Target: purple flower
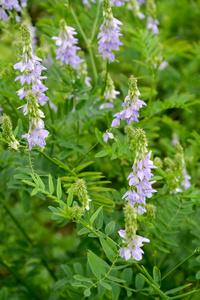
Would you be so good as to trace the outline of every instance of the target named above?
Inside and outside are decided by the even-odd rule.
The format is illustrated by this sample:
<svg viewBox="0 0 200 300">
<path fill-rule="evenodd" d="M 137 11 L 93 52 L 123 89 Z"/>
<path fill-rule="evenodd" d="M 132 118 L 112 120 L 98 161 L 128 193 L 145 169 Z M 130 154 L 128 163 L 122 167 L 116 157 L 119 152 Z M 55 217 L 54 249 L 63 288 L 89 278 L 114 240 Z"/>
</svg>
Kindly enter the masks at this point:
<svg viewBox="0 0 200 300">
<path fill-rule="evenodd" d="M 97 39 L 101 38 L 98 42 L 99 45 L 98 50 L 99 53 L 102 53 L 103 57 L 104 60 L 108 59 L 111 63 L 115 61 L 115 56 L 113 52 L 111 51 L 115 50 L 119 50 L 119 45 L 123 45 L 119 40 L 119 36 L 122 36 L 121 32 L 120 34 L 120 29 L 118 25 L 123 25 L 120 21 L 113 17 L 111 10 L 110 3 L 109 1 L 105 1 L 103 7 L 104 14 L 104 19 L 102 25 L 100 26 L 100 30 L 101 30 L 97 38 Z"/>
<path fill-rule="evenodd" d="M 78 50 L 82 49 L 79 47 L 75 45 L 78 44 L 78 39 L 73 36 L 77 34 L 77 33 L 73 27 L 70 27 L 65 24 L 63 24 L 59 37 L 55 36 L 51 38 L 56 41 L 56 45 L 58 46 L 56 60 L 61 60 L 61 62 L 71 66 L 75 69 L 77 70 L 79 66 L 80 63 L 84 61 L 84 60 L 80 58 L 77 54 L 77 50 Z"/>
<path fill-rule="evenodd" d="M 107 143 L 108 142 L 108 138 L 113 139 L 114 139 L 114 135 L 112 133 L 108 132 L 106 132 L 103 137 L 104 142 Z"/>
<path fill-rule="evenodd" d="M 3 19 L 7 22 L 8 22 L 8 15 L 6 11 L 4 10 L 13 10 L 13 9 L 17 11 L 18 12 L 20 12 L 21 11 L 21 6 L 23 7 L 24 7 L 24 2 L 27 2 L 27 0 L 21 0 L 21 5 L 20 7 L 19 1 L 17 0 L 0 0 L 0 20 Z M 18 16 L 17 20 L 19 18 Z"/>
<path fill-rule="evenodd" d="M 122 105 L 125 109 L 120 112 L 116 113 L 113 117 L 115 117 L 112 122 L 111 127 L 119 126 L 120 124 L 120 120 L 126 120 L 127 124 L 130 125 L 132 121 L 139 122 L 138 118 L 139 116 L 139 109 L 144 106 L 146 106 L 146 103 L 143 101 L 138 99 L 138 95 L 137 97 L 136 95 L 134 101 L 131 101 L 130 97 L 128 95 L 125 99 L 123 104 Z"/>
<path fill-rule="evenodd" d="M 151 150 L 144 158 L 143 160 L 138 160 L 136 159 L 132 168 L 134 170 L 129 175 L 127 179 L 129 180 L 129 184 L 131 187 L 135 187 L 136 190 L 130 190 L 125 193 L 123 197 L 123 199 L 125 198 L 131 205 L 137 209 L 139 214 L 141 214 L 145 212 L 146 211 L 144 207 L 146 204 L 146 197 L 151 198 L 152 197 L 152 193 L 157 192 L 156 190 L 152 188 L 152 184 L 156 182 L 157 181 L 150 181 L 153 174 L 151 173 L 151 169 L 156 167 L 150 159 L 151 155 Z"/>
<path fill-rule="evenodd" d="M 3 111 L 3 107 L 2 109 L 1 105 L 0 103 L 0 121 L 2 118 L 1 112 Z"/>
<path fill-rule="evenodd" d="M 140 248 L 143 246 L 143 242 L 150 242 L 150 240 L 141 236 L 137 235 L 132 239 L 126 237 L 126 231 L 124 230 L 119 230 L 118 232 L 120 236 L 124 239 L 125 246 L 121 248 L 120 247 L 120 251 L 119 256 L 123 258 L 124 256 L 126 260 L 129 260 L 132 256 L 134 260 L 140 261 L 142 258 L 142 254 L 144 254 L 144 251 Z"/>
<path fill-rule="evenodd" d="M 163 70 L 169 65 L 167 61 L 163 61 L 158 68 L 159 71 L 162 71 Z"/>
<path fill-rule="evenodd" d="M 94 3 L 97 1 L 93 0 L 82 0 L 83 4 L 84 5 L 85 5 L 90 8 L 91 7 L 90 2 Z"/>
<path fill-rule="evenodd" d="M 124 6 L 125 3 L 123 2 L 127 2 L 130 0 L 110 0 L 111 6 L 112 6 L 116 5 L 117 7 Z"/>
<path fill-rule="evenodd" d="M 188 175 L 185 167 L 182 171 L 183 177 L 183 179 L 185 180 L 181 181 L 181 187 L 182 185 L 184 189 L 188 189 L 191 185 L 190 181 L 189 181 L 191 178 L 192 177 Z"/>
<path fill-rule="evenodd" d="M 38 128 L 40 129 L 30 129 L 28 134 L 22 135 L 22 138 L 26 138 L 28 140 L 29 144 L 29 152 L 32 148 L 32 147 L 37 145 L 41 147 L 43 149 L 46 144 L 46 143 L 44 139 L 49 135 L 49 132 L 46 130 L 42 128 Z"/>
<path fill-rule="evenodd" d="M 150 29 L 156 36 L 159 32 L 158 25 L 159 25 L 159 21 L 157 19 L 155 20 L 154 21 L 153 17 L 149 16 L 147 20 L 147 29 Z"/>
</svg>

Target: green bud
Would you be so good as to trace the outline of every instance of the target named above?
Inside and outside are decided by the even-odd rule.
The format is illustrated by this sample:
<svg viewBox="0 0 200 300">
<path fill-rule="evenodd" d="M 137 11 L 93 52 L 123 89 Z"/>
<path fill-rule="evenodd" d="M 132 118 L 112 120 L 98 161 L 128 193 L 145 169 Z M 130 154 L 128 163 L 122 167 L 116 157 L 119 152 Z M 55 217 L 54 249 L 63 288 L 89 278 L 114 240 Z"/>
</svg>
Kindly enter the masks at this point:
<svg viewBox="0 0 200 300">
<path fill-rule="evenodd" d="M 106 20 L 112 20 L 113 18 L 112 10 L 111 5 L 109 0 L 103 0 L 103 12 L 104 22 L 106 22 Z"/>
<path fill-rule="evenodd" d="M 83 179 L 79 179 L 75 182 L 74 187 L 74 191 L 77 193 L 78 197 L 79 200 L 82 205 L 83 209 L 89 210 L 89 201 L 92 201 L 89 198 L 89 193 L 88 195 L 86 183 Z"/>
<path fill-rule="evenodd" d="M 37 48 L 36 51 L 36 55 L 43 60 L 47 53 L 47 51 L 46 51 L 42 48 Z"/>
<path fill-rule="evenodd" d="M 152 204 L 146 204 L 147 217 L 150 219 L 155 219 L 156 210 L 157 210 L 156 206 Z"/>
<path fill-rule="evenodd" d="M 174 169 L 174 162 L 171 158 L 167 157 L 165 158 L 164 159 L 164 166 L 169 169 L 172 170 Z"/>
<path fill-rule="evenodd" d="M 148 151 L 147 150 L 148 143 L 147 142 L 146 134 L 144 130 L 140 128 L 138 128 L 134 131 L 136 132 L 135 136 L 136 146 L 136 159 L 140 160 L 144 158 L 144 157 Z"/>
<path fill-rule="evenodd" d="M 155 165 L 162 169 L 163 168 L 163 164 L 162 160 L 158 157 L 155 157 L 154 160 L 154 165 Z"/>
<path fill-rule="evenodd" d="M 148 16 L 153 16 L 151 17 L 156 18 L 156 5 L 154 0 L 147 0 L 146 11 L 146 12 Z"/>
<path fill-rule="evenodd" d="M 124 206 L 125 220 L 125 227 L 126 235 L 127 239 L 133 239 L 135 237 L 137 229 L 137 213 L 135 209 L 132 205 L 128 204 Z"/>
<path fill-rule="evenodd" d="M 128 96 L 133 103 L 135 101 L 135 97 L 137 97 L 141 94 L 140 93 L 137 86 L 137 79 L 135 78 L 134 77 L 132 74 L 129 80 L 129 85 Z"/>
<path fill-rule="evenodd" d="M 19 143 L 15 138 L 13 134 L 12 128 L 12 124 L 11 120 L 9 116 L 5 114 L 4 113 L 1 121 L 1 125 L 2 129 L 3 137 L 7 143 L 9 147 L 10 150 L 18 150 Z"/>
<path fill-rule="evenodd" d="M 12 67 L 14 66 L 10 64 L 6 66 L 1 69 L 0 76 L 2 78 L 5 80 L 14 80 L 12 79 L 16 78 L 17 74 L 16 70 Z"/>
<path fill-rule="evenodd" d="M 22 40 L 26 46 L 30 46 L 29 45 L 31 42 L 31 37 L 29 29 L 27 25 L 25 24 L 24 24 L 21 26 Z"/>
</svg>

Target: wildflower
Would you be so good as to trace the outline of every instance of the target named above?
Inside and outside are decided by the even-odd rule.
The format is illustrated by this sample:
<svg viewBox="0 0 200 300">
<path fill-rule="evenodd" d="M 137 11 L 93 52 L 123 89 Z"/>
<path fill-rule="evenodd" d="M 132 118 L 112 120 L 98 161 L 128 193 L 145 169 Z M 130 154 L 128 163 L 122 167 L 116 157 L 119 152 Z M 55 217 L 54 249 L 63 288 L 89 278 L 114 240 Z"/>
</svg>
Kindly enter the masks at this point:
<svg viewBox="0 0 200 300">
<path fill-rule="evenodd" d="M 134 16 L 139 18 L 140 19 L 144 19 L 145 17 L 145 15 L 141 12 L 140 11 L 140 6 L 137 0 L 130 0 L 130 2 L 127 6 L 128 9 L 133 11 Z"/>
<path fill-rule="evenodd" d="M 1 0 L 0 3 L 0 20 L 3 19 L 7 22 L 8 22 L 8 16 L 7 11 L 17 10 L 15 11 L 19 12 L 21 11 L 21 6 L 23 7 L 25 7 L 24 4 L 28 1 L 26 0 L 21 0 L 21 5 L 20 7 L 19 1 L 17 0 Z M 18 15 L 17 17 L 19 18 Z"/>
<path fill-rule="evenodd" d="M 2 118 L 1 112 L 3 111 L 3 107 L 2 109 L 1 105 L 0 103 L 0 121 Z"/>
<path fill-rule="evenodd" d="M 91 200 L 89 197 L 89 195 L 87 189 L 86 182 L 82 179 L 78 179 L 74 185 L 74 191 L 77 193 L 78 197 L 79 200 L 82 205 L 83 210 L 88 210 L 90 209 L 89 204 L 89 203 Z"/>
<path fill-rule="evenodd" d="M 112 134 L 113 133 L 107 132 L 103 135 L 103 139 L 106 144 L 108 142 L 108 138 L 113 139 L 114 139 L 114 135 Z"/>
<path fill-rule="evenodd" d="M 79 64 L 83 62 L 84 60 L 80 58 L 77 54 L 77 50 L 78 50 L 82 49 L 80 47 L 76 46 L 78 43 L 78 39 L 73 36 L 77 34 L 77 33 L 73 27 L 71 27 L 67 26 L 64 20 L 60 20 L 60 32 L 59 37 L 55 36 L 51 38 L 56 41 L 56 45 L 58 46 L 56 60 L 60 59 L 61 63 L 65 63 L 65 64 L 70 66 L 77 70 L 79 66 Z"/>
<path fill-rule="evenodd" d="M 136 234 L 137 228 L 137 214 L 135 209 L 132 205 L 128 204 L 127 204 L 124 209 L 125 215 L 125 230 L 119 230 L 118 232 L 120 236 L 124 239 L 123 241 L 123 245 L 120 249 L 119 255 L 127 260 L 131 258 L 131 256 L 136 260 L 138 261 L 142 259 L 142 254 L 145 252 L 140 248 L 143 246 L 143 242 L 150 242 L 150 240 L 142 237 Z"/>
<path fill-rule="evenodd" d="M 32 148 L 32 147 L 37 145 L 41 147 L 42 149 L 46 145 L 45 138 L 49 135 L 48 131 L 44 129 L 44 123 L 42 119 L 43 118 L 45 117 L 42 111 L 38 108 L 40 106 L 39 105 L 35 96 L 34 93 L 29 91 L 26 97 L 27 99 L 26 111 L 25 111 L 24 115 L 28 115 L 29 117 L 29 132 L 26 134 L 22 136 L 22 138 L 26 138 L 28 140 L 29 146 L 29 152 Z"/>
<path fill-rule="evenodd" d="M 120 92 L 115 90 L 115 87 L 112 79 L 109 73 L 107 75 L 105 91 L 104 92 L 104 96 L 106 100 L 109 100 L 105 103 L 100 105 L 99 109 L 109 108 L 113 108 L 114 107 L 113 103 L 112 103 L 115 98 L 116 100 L 116 95 L 120 94 Z"/>
<path fill-rule="evenodd" d="M 90 8 L 91 7 L 90 2 L 94 3 L 97 1 L 93 0 L 88 1 L 90 0 L 82 0 L 83 4 L 84 5 L 85 5 Z"/>
<path fill-rule="evenodd" d="M 41 65 L 40 61 L 42 61 L 42 59 L 38 57 L 34 54 L 32 50 L 30 33 L 28 28 L 25 24 L 22 27 L 22 35 L 23 45 L 24 43 L 23 49 L 22 60 L 16 64 L 14 65 L 14 69 L 16 69 L 20 70 L 23 74 L 19 76 L 16 77 L 15 80 L 16 81 L 20 80 L 20 82 L 23 87 L 19 90 L 17 91 L 18 97 L 19 95 L 20 100 L 24 98 L 27 95 L 28 91 L 32 91 L 35 95 L 37 98 L 38 102 L 42 105 L 44 105 L 49 98 L 44 94 L 44 92 L 49 89 L 43 84 L 41 80 L 48 78 L 45 76 L 41 76 L 41 72 L 46 69 L 45 67 Z"/>
<path fill-rule="evenodd" d="M 162 71 L 169 65 L 167 61 L 163 61 L 158 68 L 159 71 Z"/>
<path fill-rule="evenodd" d="M 147 3 L 147 16 L 148 14 L 147 23 L 147 29 L 150 29 L 156 36 L 159 32 L 159 29 L 158 28 L 159 22 L 156 18 L 156 5 L 154 1 L 155 0 L 148 0 Z"/>
<path fill-rule="evenodd" d="M 113 52 L 111 51 L 115 50 L 119 50 L 119 46 L 123 44 L 119 41 L 119 36 L 122 36 L 121 32 L 120 34 L 120 29 L 118 25 L 123 25 L 120 21 L 113 17 L 110 2 L 109 0 L 104 0 L 103 3 L 103 22 L 100 28 L 101 31 L 98 36 L 97 39 L 101 38 L 98 42 L 99 45 L 98 50 L 99 53 L 102 53 L 103 57 L 104 60 L 108 59 L 111 63 L 115 61 L 115 56 Z"/>
<path fill-rule="evenodd" d="M 181 185 L 184 189 L 188 189 L 191 185 L 190 181 L 189 181 L 191 178 L 192 177 L 188 175 L 185 166 L 182 171 L 182 176 L 183 180 L 181 181 Z"/>
<path fill-rule="evenodd" d="M 115 117 L 112 122 L 111 127 L 119 126 L 120 124 L 120 120 L 126 120 L 127 124 L 130 125 L 132 121 L 138 122 L 139 113 L 139 109 L 145 105 L 146 107 L 146 103 L 138 98 L 140 94 L 140 93 L 137 86 L 137 81 L 132 75 L 129 80 L 129 87 L 128 96 L 126 96 L 126 97 L 123 104 L 122 105 L 124 108 L 125 109 L 120 112 L 116 113 L 113 117 Z"/>
</svg>

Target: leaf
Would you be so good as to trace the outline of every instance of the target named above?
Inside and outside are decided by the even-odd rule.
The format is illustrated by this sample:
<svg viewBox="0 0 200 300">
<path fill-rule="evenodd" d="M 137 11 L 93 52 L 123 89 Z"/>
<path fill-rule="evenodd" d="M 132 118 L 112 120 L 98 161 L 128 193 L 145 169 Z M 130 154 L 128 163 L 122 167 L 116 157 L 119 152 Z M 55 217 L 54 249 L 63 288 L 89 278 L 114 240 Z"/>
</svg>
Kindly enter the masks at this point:
<svg viewBox="0 0 200 300">
<path fill-rule="evenodd" d="M 38 184 L 41 188 L 45 190 L 45 186 L 42 180 L 38 174 L 35 174 Z"/>
<path fill-rule="evenodd" d="M 94 163 L 94 161 L 90 161 L 77 167 L 73 169 L 73 172 L 77 173 L 80 172 L 80 171 L 93 163 Z"/>
<path fill-rule="evenodd" d="M 91 294 L 91 293 L 90 289 L 85 289 L 84 292 L 85 297 L 89 297 Z"/>
<path fill-rule="evenodd" d="M 83 276 L 83 269 L 82 265 L 78 262 L 77 262 L 73 264 L 75 272 L 78 274 Z"/>
<path fill-rule="evenodd" d="M 98 158 L 99 157 L 103 157 L 108 155 L 108 151 L 107 150 L 103 150 L 99 152 L 94 156 Z"/>
<path fill-rule="evenodd" d="M 153 272 L 153 276 L 154 282 L 157 287 L 160 287 L 161 285 L 161 274 L 159 269 L 155 266 L 154 265 Z"/>
<path fill-rule="evenodd" d="M 73 190 L 74 188 L 72 184 L 71 187 L 70 187 L 68 196 L 67 201 L 67 205 L 70 206 L 71 206 L 73 199 Z"/>
<path fill-rule="evenodd" d="M 126 283 L 126 281 L 122 279 L 109 275 L 108 274 L 107 278 L 112 281 L 122 283 Z"/>
<path fill-rule="evenodd" d="M 67 283 L 69 279 L 65 278 L 61 279 L 55 283 L 54 288 L 54 290 L 57 290 L 58 289 Z"/>
<path fill-rule="evenodd" d="M 52 178 L 51 174 L 49 174 L 48 179 L 49 187 L 49 191 L 51 195 L 54 193 L 54 187 Z"/>
<path fill-rule="evenodd" d="M 102 228 L 103 224 L 103 210 L 100 210 L 100 211 L 97 217 L 96 218 L 95 223 L 96 227 L 98 230 Z"/>
<path fill-rule="evenodd" d="M 91 251 L 89 249 L 88 254 L 88 261 L 91 269 L 96 278 L 99 280 L 101 279 L 101 275 L 104 275 L 105 277 L 106 271 L 106 270 L 104 266 L 99 262 L 103 260 L 101 259 Z"/>
<path fill-rule="evenodd" d="M 144 281 L 143 277 L 141 277 L 138 273 L 135 278 L 135 286 L 137 290 L 142 290 L 144 286 L 145 280 Z"/>
<path fill-rule="evenodd" d="M 196 275 L 196 279 L 198 279 L 199 281 L 200 277 L 200 271 L 198 271 Z"/>
<path fill-rule="evenodd" d="M 122 275 L 123 280 L 127 283 L 125 284 L 128 285 L 130 284 L 132 280 L 133 272 L 131 268 L 127 268 L 123 270 Z"/>
<path fill-rule="evenodd" d="M 22 197 L 21 200 L 23 208 L 25 213 L 29 213 L 31 209 L 31 198 L 28 192 L 27 191 L 23 191 Z"/>
<path fill-rule="evenodd" d="M 114 300 L 118 300 L 119 299 L 120 291 L 120 287 L 117 285 L 113 283 L 111 283 L 112 289 L 112 299 Z"/>
<path fill-rule="evenodd" d="M 106 242 L 103 238 L 100 238 L 100 242 L 102 246 L 105 253 L 105 254 L 110 261 L 113 262 L 114 262 L 116 254 L 109 244 L 108 244 L 107 240 Z"/>
<path fill-rule="evenodd" d="M 103 140 L 102 134 L 97 127 L 96 129 L 95 127 L 95 134 L 97 138 L 97 139 L 103 146 L 105 144 Z"/>
<path fill-rule="evenodd" d="M 98 208 L 92 216 L 90 220 L 91 222 L 92 225 L 93 223 L 98 216 L 102 209 L 102 206 Z"/>
<path fill-rule="evenodd" d="M 63 264 L 62 266 L 61 264 L 61 267 L 65 273 L 69 278 L 72 278 L 73 274 L 70 268 L 69 267 L 69 266 Z"/>
<path fill-rule="evenodd" d="M 36 185 L 36 184 L 27 180 L 23 180 L 21 181 L 28 185 L 35 187 Z"/>
<path fill-rule="evenodd" d="M 108 283 L 107 283 L 103 281 L 99 282 L 99 284 L 103 286 L 105 289 L 112 290 L 111 284 L 110 286 Z"/>
<path fill-rule="evenodd" d="M 178 292 L 179 291 L 192 285 L 192 283 L 187 284 L 182 286 L 177 287 L 179 288 L 175 288 L 170 290 L 165 293 L 167 295 Z"/>
<path fill-rule="evenodd" d="M 61 199 L 62 195 L 62 191 L 61 182 L 60 178 L 58 178 L 57 183 L 57 195 L 58 199 Z"/>
<path fill-rule="evenodd" d="M 115 229 L 115 223 L 116 222 L 112 221 L 106 225 L 105 230 L 106 235 L 111 235 Z"/>
</svg>

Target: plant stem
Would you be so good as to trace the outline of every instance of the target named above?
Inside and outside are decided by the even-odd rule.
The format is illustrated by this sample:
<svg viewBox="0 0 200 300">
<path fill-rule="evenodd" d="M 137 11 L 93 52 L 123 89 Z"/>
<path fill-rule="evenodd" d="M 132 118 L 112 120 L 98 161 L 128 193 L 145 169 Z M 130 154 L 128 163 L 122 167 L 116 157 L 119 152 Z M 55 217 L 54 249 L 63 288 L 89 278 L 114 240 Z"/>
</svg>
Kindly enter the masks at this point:
<svg viewBox="0 0 200 300">
<path fill-rule="evenodd" d="M 74 168 L 88 155 L 91 150 L 92 152 L 92 149 L 96 147 L 96 145 L 100 142 L 96 142 L 82 157 L 75 163 Z"/>
<path fill-rule="evenodd" d="M 97 22 L 98 22 L 100 10 L 101 2 L 102 1 L 98 0 L 98 4 L 96 17 L 94 23 L 92 30 L 90 41 L 92 42 L 96 33 Z"/>
<path fill-rule="evenodd" d="M 169 272 L 160 280 L 163 280 L 164 279 L 168 276 L 181 265 L 191 257 L 195 254 L 200 251 L 200 250 L 195 250 L 193 253 L 188 256 L 181 262 L 177 265 Z"/>
<path fill-rule="evenodd" d="M 90 55 L 90 59 L 92 66 L 94 77 L 96 82 L 98 76 L 96 66 L 94 59 L 94 58 L 91 47 L 91 41 L 88 40 L 82 28 L 81 24 L 80 24 L 76 15 L 72 7 L 70 9 L 73 17 L 82 36 L 85 42 L 88 49 L 89 55 Z"/>
</svg>

